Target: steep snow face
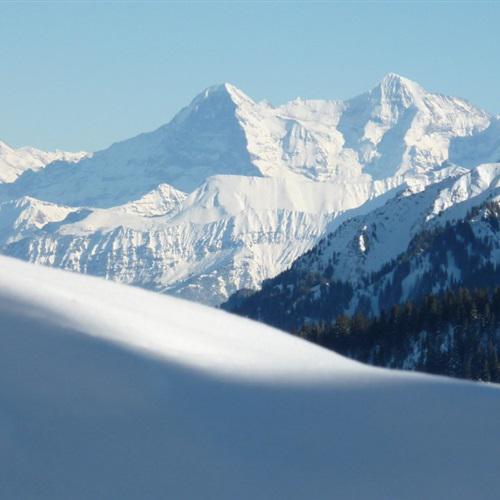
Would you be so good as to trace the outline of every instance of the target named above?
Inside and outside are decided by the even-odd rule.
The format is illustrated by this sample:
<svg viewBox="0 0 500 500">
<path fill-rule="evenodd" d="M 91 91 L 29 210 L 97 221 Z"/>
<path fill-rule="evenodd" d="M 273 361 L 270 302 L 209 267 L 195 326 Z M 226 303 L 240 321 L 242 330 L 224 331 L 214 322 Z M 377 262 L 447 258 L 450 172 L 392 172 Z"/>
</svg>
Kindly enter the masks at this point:
<svg viewBox="0 0 500 500">
<path fill-rule="evenodd" d="M 168 124 L 156 130 L 113 145 L 78 163 L 77 168 L 69 169 L 67 164 L 60 162 L 54 164 L 42 174 L 23 175 L 13 187 L 4 189 L 3 197 L 15 197 L 28 193 L 37 198 L 77 206 L 90 206 L 106 208 L 129 202 L 139 198 L 165 182 L 179 190 L 191 192 L 210 176 L 216 174 L 261 175 L 251 162 L 246 146 L 245 135 L 236 116 L 237 107 L 247 97 L 229 85 L 221 85 L 206 90 L 197 97 Z"/>
<path fill-rule="evenodd" d="M 253 162 L 264 175 L 299 175 L 319 181 L 341 181 L 363 178 L 385 179 L 399 176 L 410 177 L 426 174 L 449 159 L 450 142 L 455 138 L 470 137 L 482 132 L 492 123 L 492 117 L 463 100 L 430 93 L 414 82 L 394 74 L 389 74 L 373 90 L 346 102 L 299 99 L 275 108 L 263 103 L 251 105 L 246 100 L 244 105 L 238 107 L 237 115 L 247 137 L 248 149 L 252 155 Z"/>
<path fill-rule="evenodd" d="M 0 141 L 0 183 L 12 183 L 26 170 L 36 171 L 55 161 L 64 161 L 68 163 L 74 163 L 89 155 L 87 152 L 78 152 L 74 153 L 61 151 L 47 152 L 30 147 L 26 147 L 15 149 Z"/>
<path fill-rule="evenodd" d="M 488 127 L 492 120 L 491 116 L 461 99 L 430 93 L 414 82 L 394 74 L 388 74 L 379 85 L 369 92 L 347 102 L 345 110 L 339 122 L 338 128 L 345 138 L 345 146 L 355 151 L 365 173 L 377 178 L 382 178 L 398 175 L 413 175 L 426 172 L 449 159 L 450 141 L 458 137 L 469 137 L 482 131 Z"/>
<path fill-rule="evenodd" d="M 496 386 L 457 382 L 448 379 L 370 368 L 263 325 L 197 305 L 92 278 L 34 266 L 1 257 L 0 284 L 0 388 L 1 400 L 0 493 L 6 498 L 66 499 L 111 498 L 267 499 L 354 498 L 386 499 L 493 498 L 500 487 L 496 461 L 499 439 L 500 392 Z"/>
</svg>

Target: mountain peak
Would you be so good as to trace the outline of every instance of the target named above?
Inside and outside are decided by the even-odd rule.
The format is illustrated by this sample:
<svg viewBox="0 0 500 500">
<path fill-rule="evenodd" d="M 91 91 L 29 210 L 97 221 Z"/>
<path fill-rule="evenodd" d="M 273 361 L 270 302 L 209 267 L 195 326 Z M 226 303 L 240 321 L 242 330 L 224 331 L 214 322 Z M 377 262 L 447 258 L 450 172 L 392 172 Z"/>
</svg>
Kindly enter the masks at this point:
<svg viewBox="0 0 500 500">
<path fill-rule="evenodd" d="M 420 87 L 418 83 L 410 79 L 396 73 L 390 72 L 383 77 L 380 83 L 381 86 L 390 86 L 405 87 L 409 86 Z"/>
<path fill-rule="evenodd" d="M 416 82 L 407 78 L 396 73 L 387 73 L 381 81 L 379 87 L 383 89 L 387 93 L 392 93 L 411 92 L 413 93 L 418 92 L 422 92 L 422 87 Z"/>
<path fill-rule="evenodd" d="M 382 79 L 382 83 L 385 82 L 393 81 L 402 82 L 407 82 L 416 83 L 412 81 L 412 80 L 394 72 L 388 72 Z"/>
<path fill-rule="evenodd" d="M 419 84 L 409 79 L 395 73 L 387 73 L 376 88 L 381 90 L 380 91 L 383 97 L 394 98 L 400 98 L 406 101 L 414 101 L 416 97 L 422 94 L 424 90 Z"/>
<path fill-rule="evenodd" d="M 195 98 L 193 102 L 197 104 L 201 101 L 209 99 L 228 98 L 235 104 L 238 105 L 244 102 L 253 103 L 253 100 L 238 88 L 230 83 L 225 82 L 225 83 L 218 84 L 208 87 Z"/>
<path fill-rule="evenodd" d="M 234 116 L 237 109 L 244 107 L 250 107 L 254 105 L 254 101 L 238 88 L 229 83 L 222 83 L 208 87 L 196 96 L 187 107 L 184 108 L 174 117 L 173 122 L 178 124 L 183 122 L 193 116 L 206 116 L 207 119 L 213 122 L 217 121 L 222 124 L 226 121 L 220 117 L 225 117 Z"/>
</svg>

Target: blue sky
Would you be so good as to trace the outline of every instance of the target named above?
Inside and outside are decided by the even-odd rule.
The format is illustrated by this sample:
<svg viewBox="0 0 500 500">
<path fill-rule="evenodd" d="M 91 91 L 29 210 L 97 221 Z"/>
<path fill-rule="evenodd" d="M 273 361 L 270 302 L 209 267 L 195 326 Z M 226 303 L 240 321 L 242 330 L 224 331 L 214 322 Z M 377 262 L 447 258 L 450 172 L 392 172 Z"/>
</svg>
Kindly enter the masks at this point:
<svg viewBox="0 0 500 500">
<path fill-rule="evenodd" d="M 0 139 L 15 146 L 32 145 L 46 149 L 95 150 L 165 123 L 205 87 L 225 81 L 233 83 L 255 99 L 265 99 L 278 104 L 295 97 L 344 99 L 373 87 L 387 72 L 396 72 L 417 81 L 428 89 L 463 97 L 495 113 L 500 113 L 500 3 L 496 2 L 239 2 L 153 2 L 52 2 L 0 3 L 0 84 L 1 106 Z"/>
</svg>

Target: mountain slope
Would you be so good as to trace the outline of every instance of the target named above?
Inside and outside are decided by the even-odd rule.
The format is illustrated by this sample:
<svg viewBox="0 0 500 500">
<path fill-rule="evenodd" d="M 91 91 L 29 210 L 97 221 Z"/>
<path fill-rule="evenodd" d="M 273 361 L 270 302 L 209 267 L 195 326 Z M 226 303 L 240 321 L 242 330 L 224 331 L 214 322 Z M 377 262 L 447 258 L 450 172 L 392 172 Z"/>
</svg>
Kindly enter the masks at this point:
<svg viewBox="0 0 500 500">
<path fill-rule="evenodd" d="M 27 170 L 36 171 L 55 161 L 64 161 L 68 163 L 75 163 L 87 156 L 87 152 L 78 152 L 74 153 L 61 151 L 47 152 L 30 147 L 26 147 L 15 149 L 0 141 L 0 183 L 12 183 Z"/>
<path fill-rule="evenodd" d="M 500 162 L 500 116 L 490 121 L 489 127 L 476 135 L 469 136 L 457 137 L 450 144 L 449 158 L 452 162 L 469 167 L 474 167 L 484 163 L 496 163 Z"/>
<path fill-rule="evenodd" d="M 0 332 L 1 456 L 0 493 L 5 498 L 115 498 L 266 499 L 345 498 L 398 499 L 492 498 L 500 486 L 496 465 L 500 395 L 497 387 L 454 382 L 447 379 L 369 368 L 277 331 L 212 309 L 91 278 L 34 266 L 1 257 L 0 308 L 3 320 Z"/>
<path fill-rule="evenodd" d="M 493 288 L 476 288 L 472 291 L 464 287 L 439 295 L 429 294 L 417 303 L 409 302 L 393 306 L 390 311 L 374 318 L 368 318 L 359 313 L 352 317 L 342 315 L 331 325 L 325 323 L 304 325 L 298 334 L 302 337 L 329 348 L 352 359 L 378 366 L 425 372 L 475 380 L 500 382 L 500 287 Z M 492 286 L 485 279 L 479 284 Z M 494 284 L 499 284 L 497 274 Z"/>
<path fill-rule="evenodd" d="M 495 280 L 500 279 L 496 270 L 500 262 L 500 235 L 497 222 L 500 197 L 500 164 L 487 164 L 422 189 L 413 187 L 401 193 L 367 214 L 349 219 L 320 241 L 317 246 L 297 260 L 289 270 L 264 284 L 262 291 L 242 299 L 234 298 L 225 307 L 239 313 L 287 329 L 300 326 L 309 321 L 333 321 L 338 314 L 360 311 L 366 314 L 376 314 L 406 300 L 417 300 L 427 294 L 440 292 L 449 287 L 464 286 L 495 286 Z"/>
<path fill-rule="evenodd" d="M 461 99 L 431 93 L 407 79 L 390 73 L 372 90 L 347 101 L 295 100 L 280 106 L 255 102 L 231 84 L 216 85 L 202 92 L 169 123 L 156 130 L 116 144 L 74 164 L 58 161 L 37 172 L 27 171 L 13 183 L 0 185 L 0 214 L 6 211 L 11 215 L 1 216 L 2 252 L 34 262 L 38 262 L 176 294 L 211 304 L 220 304 L 239 288 L 258 289 L 263 281 L 287 269 L 296 258 L 314 246 L 325 233 L 352 216 L 368 212 L 408 186 L 415 192 L 476 166 L 479 159 L 494 158 L 500 147 L 498 119 Z M 39 211 L 25 209 L 16 217 L 9 207 L 25 207 L 28 199 L 30 204 L 54 206 L 53 216 L 33 219 Z"/>
<path fill-rule="evenodd" d="M 256 103 L 234 86 L 225 84 L 209 88 L 200 94 L 169 123 L 156 130 L 116 144 L 80 162 L 77 168 L 68 169 L 66 163 L 57 163 L 42 172 L 25 174 L 15 185 L 0 190 L 3 199 L 27 195 L 53 202 L 78 206 L 108 207 L 137 199 L 164 182 L 182 191 L 192 192 L 209 176 L 222 174 L 298 178 L 329 182 L 364 181 L 425 175 L 449 159 L 449 150 L 454 140 L 472 137 L 485 131 L 495 121 L 492 116 L 460 99 L 429 93 L 417 84 L 397 75 L 389 74 L 371 91 L 345 102 L 298 100 L 276 107 L 263 103 Z"/>
<path fill-rule="evenodd" d="M 158 189 L 138 201 L 107 209 L 60 209 L 64 215 L 41 219 L 46 223 L 30 233 L 23 232 L 21 224 L 32 213 L 25 210 L 13 219 L 11 206 L 25 206 L 19 201 L 0 204 L 0 224 L 4 224 L 3 234 L 16 236 L 5 237 L 3 253 L 35 262 L 106 277 L 160 291 L 166 291 L 209 304 L 219 304 L 240 288 L 258 288 L 263 280 L 285 269 L 320 238 L 328 225 L 332 227 L 346 215 L 341 212 L 362 204 L 374 192 L 383 193 L 386 188 L 382 183 L 345 186 L 305 181 L 237 176 L 214 176 L 188 196 L 166 185 L 161 186 L 162 201 L 158 207 Z M 371 203 L 380 203 L 377 197 Z"/>
<path fill-rule="evenodd" d="M 190 192 L 199 186 L 207 177 L 216 174 L 260 175 L 259 171 L 251 164 L 243 131 L 235 115 L 241 92 L 228 85 L 219 85 L 206 90 L 194 99 L 190 105 L 179 112 L 171 122 L 153 131 L 115 144 L 81 161 L 75 169 L 68 169 L 65 162 L 54 163 L 43 173 L 29 173 L 21 177 L 14 186 L 6 187 L 1 194 L 5 199 L 29 194 L 34 197 L 54 202 L 77 206 L 83 205 L 106 208 L 129 202 L 140 197 L 162 184 L 169 184 L 179 190 Z"/>
</svg>

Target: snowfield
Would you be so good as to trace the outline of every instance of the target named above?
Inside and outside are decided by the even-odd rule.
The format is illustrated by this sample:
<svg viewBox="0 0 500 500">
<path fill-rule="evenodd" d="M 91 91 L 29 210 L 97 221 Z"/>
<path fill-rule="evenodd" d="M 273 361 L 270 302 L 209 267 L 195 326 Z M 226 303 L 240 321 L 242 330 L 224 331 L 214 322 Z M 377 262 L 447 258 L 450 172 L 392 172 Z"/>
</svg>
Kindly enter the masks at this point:
<svg viewBox="0 0 500 500">
<path fill-rule="evenodd" d="M 90 277 L 0 258 L 0 497 L 24 499 L 274 499 L 494 499 L 500 488 L 498 469 L 500 396 L 499 387 L 366 367 L 271 328 L 203 306 Z"/>
</svg>

